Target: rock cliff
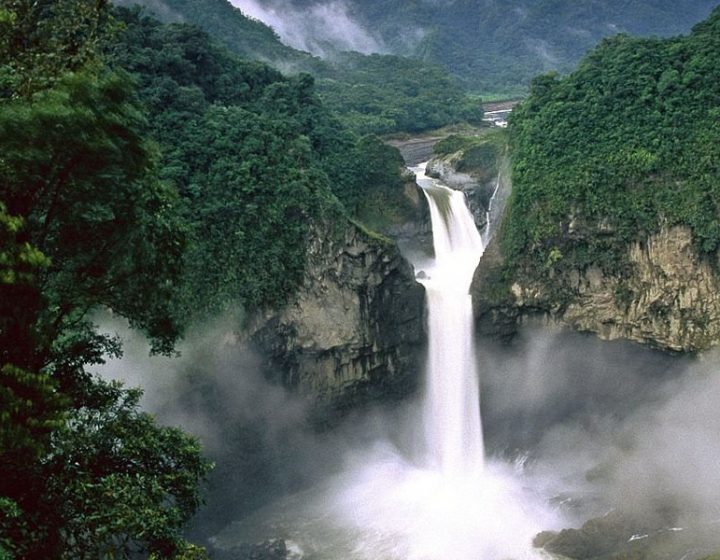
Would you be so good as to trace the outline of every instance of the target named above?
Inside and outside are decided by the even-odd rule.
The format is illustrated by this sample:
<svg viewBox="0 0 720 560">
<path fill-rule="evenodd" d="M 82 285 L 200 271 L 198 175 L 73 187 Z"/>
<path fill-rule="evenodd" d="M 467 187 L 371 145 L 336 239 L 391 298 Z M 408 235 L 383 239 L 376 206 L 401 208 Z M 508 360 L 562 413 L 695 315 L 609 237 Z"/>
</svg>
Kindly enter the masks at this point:
<svg viewBox="0 0 720 560">
<path fill-rule="evenodd" d="M 464 151 L 459 151 L 447 155 L 436 156 L 429 160 L 426 169 L 426 175 L 439 179 L 450 188 L 461 191 L 465 194 L 469 209 L 473 216 L 478 230 L 482 231 L 487 223 L 487 211 L 490 199 L 495 189 L 496 175 L 488 177 L 481 176 L 477 173 L 458 171 L 462 166 Z"/>
<path fill-rule="evenodd" d="M 552 277 L 546 282 L 524 280 L 520 273 L 510 280 L 509 292 L 498 294 L 497 275 L 502 265 L 502 257 L 496 244 L 488 249 L 475 276 L 472 289 L 479 328 L 483 332 L 510 333 L 516 324 L 538 315 L 574 329 L 596 333 L 604 339 L 624 338 L 671 351 L 699 351 L 716 344 L 720 339 L 720 288 L 719 263 L 702 259 L 695 248 L 689 227 L 664 228 L 643 242 L 632 243 L 627 250 L 628 271 L 621 276 L 608 275 L 595 266 Z M 562 304 L 554 303 L 553 292 L 560 290 L 572 296 Z"/>
<path fill-rule="evenodd" d="M 488 130 L 477 136 L 466 137 L 453 135 L 435 145 L 435 155 L 427 162 L 426 175 L 439 179 L 449 187 L 463 192 L 466 196 L 468 207 L 473 215 L 477 228 L 482 232 L 487 225 L 491 199 L 497 191 L 502 191 L 503 200 L 495 205 L 495 209 L 501 208 L 509 191 L 509 181 L 505 180 L 508 169 L 505 144 L 505 137 L 502 131 Z M 491 216 L 490 222 L 499 217 Z"/>
<path fill-rule="evenodd" d="M 424 343 L 423 319 L 424 307 L 424 288 L 414 280 L 412 267 L 400 254 L 395 244 L 348 222 L 328 222 L 313 224 L 307 249 L 307 265 L 302 285 L 290 302 L 281 309 L 255 318 L 249 328 L 249 338 L 267 358 L 268 371 L 284 384 L 317 399 L 320 404 L 334 409 L 357 405 L 362 400 L 401 397 L 413 390 L 420 370 Z"/>
</svg>

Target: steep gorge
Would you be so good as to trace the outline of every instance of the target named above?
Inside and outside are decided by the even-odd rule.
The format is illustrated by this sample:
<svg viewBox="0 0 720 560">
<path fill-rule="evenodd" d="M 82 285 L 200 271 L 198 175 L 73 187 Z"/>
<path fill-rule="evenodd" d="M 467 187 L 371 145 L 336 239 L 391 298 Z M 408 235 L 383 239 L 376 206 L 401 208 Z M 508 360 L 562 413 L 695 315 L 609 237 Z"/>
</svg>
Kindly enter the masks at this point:
<svg viewBox="0 0 720 560">
<path fill-rule="evenodd" d="M 689 226 L 663 226 L 658 232 L 628 244 L 624 255 L 626 264 L 621 274 L 605 269 L 599 264 L 580 267 L 548 269 L 544 276 L 518 267 L 508 269 L 500 237 L 491 240 L 478 268 L 471 288 L 478 331 L 481 335 L 510 336 L 524 323 L 538 322 L 595 334 L 606 340 L 624 339 L 671 351 L 694 352 L 710 348 L 720 340 L 720 278 L 717 260 L 700 254 Z M 501 188 L 493 210 L 501 214 L 512 188 L 509 171 L 511 164 L 507 151 L 497 151 L 497 159 L 488 159 L 482 166 L 470 167 L 467 145 L 472 146 L 473 139 L 454 140 L 462 149 L 448 153 L 436 154 L 428 164 L 428 173 L 440 178 L 449 185 L 466 193 L 478 226 L 484 228 L 490 189 L 497 183 Z M 592 238 L 612 236 L 614 232 L 604 224 L 576 224 L 568 231 L 569 236 Z M 502 221 L 498 215 L 492 219 Z"/>
<path fill-rule="evenodd" d="M 476 273 L 473 288 L 478 323 L 485 332 L 510 333 L 531 315 L 610 339 L 625 338 L 666 350 L 692 352 L 708 349 L 720 340 L 718 303 L 720 231 L 718 152 L 720 133 L 718 122 L 720 61 L 720 8 L 709 18 L 695 27 L 690 35 L 671 39 L 642 40 L 621 35 L 604 41 L 585 58 L 575 72 L 563 78 L 548 74 L 534 80 L 530 96 L 514 109 L 509 122 L 513 189 L 499 237 L 484 255 L 485 265 Z"/>
</svg>

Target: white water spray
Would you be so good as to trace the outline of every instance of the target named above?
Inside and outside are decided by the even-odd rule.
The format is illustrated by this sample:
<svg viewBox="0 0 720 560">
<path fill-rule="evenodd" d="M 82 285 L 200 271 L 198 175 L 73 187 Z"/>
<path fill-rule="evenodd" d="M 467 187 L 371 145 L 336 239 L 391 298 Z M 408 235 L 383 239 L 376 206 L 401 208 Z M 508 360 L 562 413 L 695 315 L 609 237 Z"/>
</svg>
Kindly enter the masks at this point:
<svg viewBox="0 0 720 560">
<path fill-rule="evenodd" d="M 473 275 L 484 249 L 483 243 L 465 202 L 463 193 L 431 182 L 420 173 L 419 181 L 428 201 L 431 214 L 435 260 L 422 281 L 426 288 L 428 307 L 428 325 L 429 347 L 427 369 L 426 393 L 424 403 L 424 426 L 427 449 L 427 467 L 439 470 L 448 476 L 475 472 L 483 468 L 484 457 L 483 442 L 479 403 L 478 377 L 474 347 L 472 304 L 469 290 Z"/>
</svg>

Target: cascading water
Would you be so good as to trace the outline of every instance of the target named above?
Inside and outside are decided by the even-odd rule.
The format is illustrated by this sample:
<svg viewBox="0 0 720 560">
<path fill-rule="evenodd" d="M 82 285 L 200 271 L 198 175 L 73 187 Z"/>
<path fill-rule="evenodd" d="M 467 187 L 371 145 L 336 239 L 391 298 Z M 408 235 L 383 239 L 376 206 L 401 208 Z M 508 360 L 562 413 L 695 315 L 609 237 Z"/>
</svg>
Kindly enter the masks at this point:
<svg viewBox="0 0 720 560">
<path fill-rule="evenodd" d="M 415 455 L 388 441 L 377 441 L 373 448 L 357 449 L 347 454 L 347 470 L 324 485 L 289 497 L 226 529 L 215 540 L 221 546 L 279 537 L 286 539 L 296 553 L 293 557 L 320 560 L 484 560 L 536 558 L 531 543 L 538 531 L 558 526 L 558 520 L 540 497 L 540 486 L 510 464 L 484 458 L 471 302 L 469 288 L 484 246 L 462 195 L 425 176 L 423 167 L 413 168 L 430 204 L 435 258 L 415 265 L 424 272 L 417 275 L 427 292 L 429 342 L 426 385 L 422 406 L 422 429 L 423 453 Z M 410 441 L 418 434 L 407 434 Z"/>
<path fill-rule="evenodd" d="M 472 305 L 469 290 L 474 271 L 484 250 L 483 243 L 465 202 L 463 193 L 433 183 L 418 172 L 418 178 L 429 204 L 431 214 L 435 260 L 422 279 L 427 294 L 429 347 L 427 369 L 426 393 L 424 403 L 424 425 L 427 449 L 428 466 L 451 476 L 471 472 L 482 468 L 484 457 L 473 329 Z"/>
</svg>

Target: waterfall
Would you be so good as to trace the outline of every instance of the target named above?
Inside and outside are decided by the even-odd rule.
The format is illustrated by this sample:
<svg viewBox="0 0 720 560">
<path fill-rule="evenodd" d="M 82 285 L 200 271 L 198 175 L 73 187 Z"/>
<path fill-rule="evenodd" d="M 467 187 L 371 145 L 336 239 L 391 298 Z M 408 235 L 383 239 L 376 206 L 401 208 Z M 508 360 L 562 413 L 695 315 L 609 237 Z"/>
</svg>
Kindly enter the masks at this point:
<svg viewBox="0 0 720 560">
<path fill-rule="evenodd" d="M 243 542 L 257 542 L 282 535 L 295 552 L 293 558 L 330 560 L 494 560 L 509 558 L 517 560 L 542 560 L 531 544 L 538 531 L 562 527 L 546 504 L 539 484 L 524 476 L 516 464 L 484 456 L 474 338 L 470 283 L 485 246 L 461 194 L 425 176 L 424 165 L 413 169 L 429 203 L 433 232 L 434 258 L 415 260 L 417 276 L 427 290 L 429 340 L 426 381 L 421 410 L 409 409 L 400 447 L 391 439 L 382 438 L 346 453 L 347 468 L 318 487 L 292 495 L 225 530 L 215 541 L 225 548 Z M 415 453 L 417 440 L 423 440 L 424 454 Z"/>
<path fill-rule="evenodd" d="M 421 175 L 419 179 L 430 207 L 435 258 L 421 280 L 426 288 L 428 308 L 428 330 L 429 342 L 423 424 L 427 450 L 427 466 L 452 476 L 482 469 L 484 456 L 479 401 L 478 378 L 474 346 L 472 306 L 469 290 L 473 275 L 484 249 L 482 239 L 475 226 L 473 218 L 466 205 L 463 193 L 432 182 Z"/>
<path fill-rule="evenodd" d="M 495 218 L 495 208 L 496 198 L 500 189 L 501 181 L 501 175 L 499 172 L 494 189 L 488 204 L 488 208 L 486 212 L 486 223 L 481 236 L 484 245 L 487 245 L 491 237 L 493 231 L 492 227 L 495 225 L 493 222 Z"/>
</svg>

